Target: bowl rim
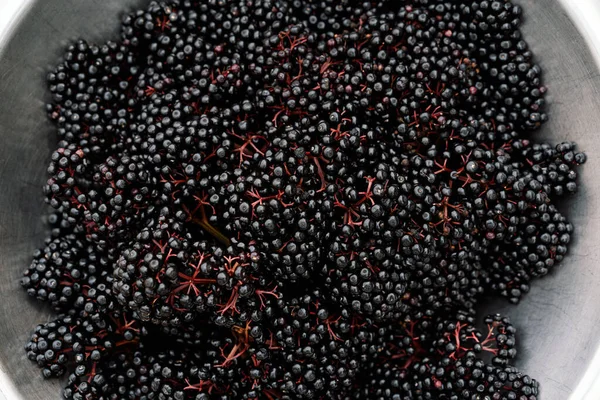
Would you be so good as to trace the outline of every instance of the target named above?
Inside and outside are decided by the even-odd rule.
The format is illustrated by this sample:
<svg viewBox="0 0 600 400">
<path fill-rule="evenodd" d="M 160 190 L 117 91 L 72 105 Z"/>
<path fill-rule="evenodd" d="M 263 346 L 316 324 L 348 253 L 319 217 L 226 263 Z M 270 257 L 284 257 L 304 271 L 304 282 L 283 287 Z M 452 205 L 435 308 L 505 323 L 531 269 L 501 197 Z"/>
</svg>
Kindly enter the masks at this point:
<svg viewBox="0 0 600 400">
<path fill-rule="evenodd" d="M 4 15 L 4 26 L 0 26 L 0 57 L 4 54 L 7 45 L 15 33 L 23 18 L 26 16 L 37 0 L 12 0 L 3 4 L 2 11 Z M 0 362 L 0 400 L 21 400 L 22 398 L 13 381 L 6 372 L 7 366 Z"/>
<path fill-rule="evenodd" d="M 593 0 L 559 0 L 564 9 L 579 32 L 583 37 L 594 59 L 597 68 L 600 69 L 600 2 Z M 590 400 L 600 398 L 600 347 L 598 347 L 587 368 L 586 371 L 570 396 L 568 400 Z"/>
<path fill-rule="evenodd" d="M 33 6 L 33 4 L 38 0 L 12 0 L 0 6 L 0 9 L 3 15 L 3 19 L 0 22 L 0 55 L 4 53 L 5 48 L 14 34 L 21 21 Z"/>
</svg>

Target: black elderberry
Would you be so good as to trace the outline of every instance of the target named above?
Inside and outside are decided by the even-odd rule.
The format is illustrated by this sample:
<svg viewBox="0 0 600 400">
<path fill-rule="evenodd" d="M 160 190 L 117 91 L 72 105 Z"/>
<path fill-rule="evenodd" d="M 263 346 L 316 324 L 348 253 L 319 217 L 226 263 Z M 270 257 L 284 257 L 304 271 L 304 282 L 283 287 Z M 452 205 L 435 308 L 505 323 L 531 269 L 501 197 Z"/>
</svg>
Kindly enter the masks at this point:
<svg viewBox="0 0 600 400">
<path fill-rule="evenodd" d="M 50 161 L 44 194 L 53 211 L 48 219 L 51 233 L 20 281 L 28 294 L 51 305 L 60 315 L 57 320 L 37 327 L 25 349 L 47 378 L 68 373 L 65 399 L 154 399 L 174 400 L 243 399 L 440 399 L 444 398 L 537 399 L 538 383 L 511 366 L 516 356 L 516 330 L 507 317 L 489 314 L 481 325 L 475 311 L 487 294 L 498 294 L 517 304 L 529 291 L 532 281 L 549 273 L 566 256 L 574 229 L 556 205 L 559 198 L 578 191 L 578 167 L 587 159 L 573 143 L 539 144 L 531 134 L 547 120 L 543 74 L 519 29 L 522 9 L 506 0 L 443 3 L 431 1 L 209 1 L 176 0 L 152 4 L 123 18 L 120 40 L 97 45 L 80 40 L 67 48 L 63 61 L 47 77 L 53 102 L 46 107 L 59 139 Z"/>
</svg>

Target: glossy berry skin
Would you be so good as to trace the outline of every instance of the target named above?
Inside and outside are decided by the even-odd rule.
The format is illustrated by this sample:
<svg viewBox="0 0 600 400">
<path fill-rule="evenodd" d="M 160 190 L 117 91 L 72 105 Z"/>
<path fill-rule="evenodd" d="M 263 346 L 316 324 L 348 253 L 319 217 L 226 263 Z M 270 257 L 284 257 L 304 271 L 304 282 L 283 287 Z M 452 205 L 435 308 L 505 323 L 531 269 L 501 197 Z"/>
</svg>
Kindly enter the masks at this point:
<svg viewBox="0 0 600 400">
<path fill-rule="evenodd" d="M 379 400 L 450 399 L 536 400 L 540 391 L 536 381 L 512 367 L 517 354 L 516 329 L 505 315 L 479 316 L 475 310 L 494 294 L 517 304 L 529 290 L 532 281 L 548 274 L 567 254 L 574 228 L 561 212 L 557 202 L 578 190 L 577 169 L 586 159 L 573 142 L 550 144 L 537 141 L 535 132 L 547 119 L 543 73 L 520 31 L 522 8 L 505 0 L 443 1 L 266 0 L 154 2 L 123 17 L 120 37 L 99 46 L 80 39 L 67 48 L 62 62 L 47 76 L 52 102 L 46 107 L 59 139 L 48 166 L 44 197 L 51 208 L 49 236 L 20 281 L 28 294 L 51 305 L 60 317 L 36 328 L 25 350 L 47 378 L 68 374 L 63 397 L 75 400 L 123 399 L 138 400 L 374 399 Z"/>
</svg>

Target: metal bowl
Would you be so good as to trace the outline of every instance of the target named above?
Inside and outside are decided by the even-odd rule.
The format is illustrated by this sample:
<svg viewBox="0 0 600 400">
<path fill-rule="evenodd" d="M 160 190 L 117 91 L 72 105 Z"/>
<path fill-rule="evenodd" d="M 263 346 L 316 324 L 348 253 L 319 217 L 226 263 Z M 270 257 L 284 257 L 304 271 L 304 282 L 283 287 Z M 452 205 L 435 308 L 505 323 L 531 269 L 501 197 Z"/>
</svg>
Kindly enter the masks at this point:
<svg viewBox="0 0 600 400">
<path fill-rule="evenodd" d="M 600 169 L 598 134 L 600 110 L 600 72 L 585 41 L 559 0 L 521 0 L 526 20 L 522 30 L 544 70 L 545 82 L 549 89 L 550 121 L 535 137 L 552 141 L 573 140 L 588 154 L 589 160 L 581 172 L 581 190 L 564 211 L 577 228 L 568 258 L 547 277 L 534 283 L 531 291 L 517 308 L 499 300 L 487 306 L 487 310 L 511 315 L 519 329 L 520 357 L 516 365 L 540 381 L 543 400 L 600 398 L 600 394 L 590 394 L 588 388 L 599 370 L 592 361 L 600 343 L 600 268 L 600 248 L 597 244 L 600 230 L 600 179 L 595 175 Z M 21 271 L 29 263 L 32 250 L 43 243 L 45 228 L 43 218 L 45 208 L 41 194 L 48 159 L 55 139 L 44 109 L 46 72 L 58 59 L 68 41 L 81 37 L 100 43 L 115 34 L 119 25 L 119 15 L 132 7 L 143 5 L 144 0 L 27 0 L 27 10 L 22 12 L 0 57 L 0 269 L 0 389 L 8 399 L 48 400 L 61 398 L 60 382 L 43 380 L 37 367 L 27 360 L 23 347 L 34 326 L 51 318 L 50 312 L 29 299 L 19 286 Z"/>
</svg>

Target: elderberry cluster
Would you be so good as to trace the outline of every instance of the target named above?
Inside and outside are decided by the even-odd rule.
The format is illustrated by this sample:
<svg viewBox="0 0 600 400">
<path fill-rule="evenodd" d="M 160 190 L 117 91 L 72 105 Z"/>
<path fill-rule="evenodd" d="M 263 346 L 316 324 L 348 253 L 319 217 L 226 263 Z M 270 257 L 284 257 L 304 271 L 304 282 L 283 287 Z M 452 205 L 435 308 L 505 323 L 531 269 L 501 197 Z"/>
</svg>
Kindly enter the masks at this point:
<svg viewBox="0 0 600 400">
<path fill-rule="evenodd" d="M 50 163 L 44 193 L 53 212 L 49 218 L 52 232 L 21 280 L 28 294 L 52 305 L 59 318 L 37 328 L 25 350 L 47 378 L 70 373 L 63 396 L 76 400 L 344 399 L 387 400 L 446 399 L 537 400 L 538 382 L 515 369 L 516 329 L 505 316 L 490 315 L 481 320 L 474 310 L 485 294 L 502 296 L 517 304 L 533 279 L 546 275 L 566 255 L 573 228 L 556 206 L 557 200 L 577 190 L 577 166 L 586 160 L 573 143 L 541 144 L 534 141 L 534 132 L 547 120 L 541 71 L 520 32 L 521 8 L 507 1 L 470 0 L 169 0 L 125 15 L 119 40 L 97 45 L 81 40 L 72 44 L 48 80 L 53 100 L 47 109 L 59 138 Z"/>
</svg>

